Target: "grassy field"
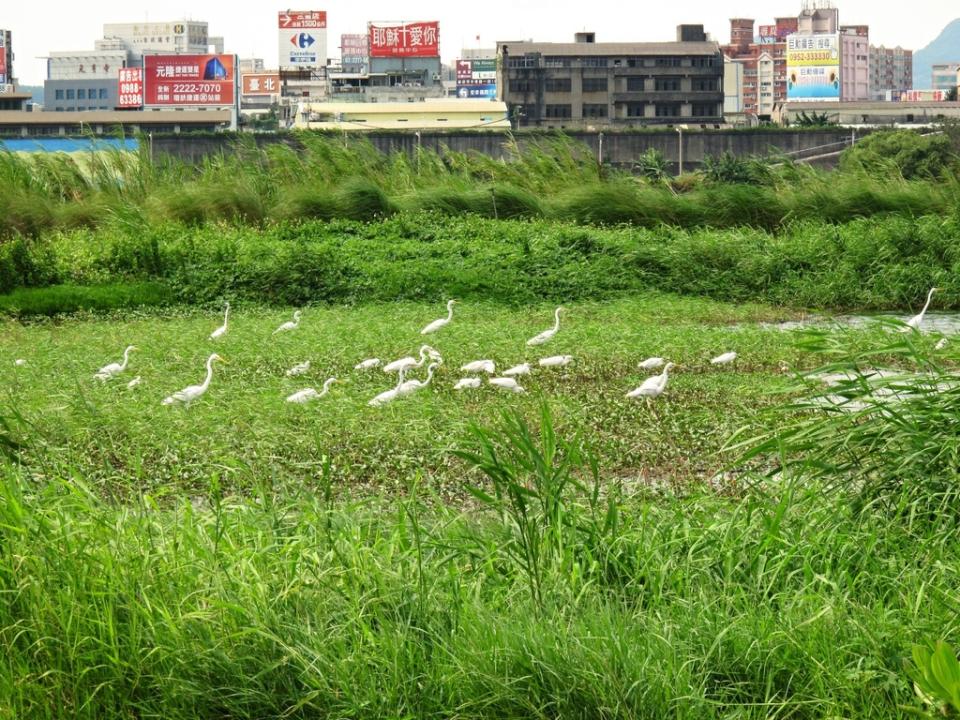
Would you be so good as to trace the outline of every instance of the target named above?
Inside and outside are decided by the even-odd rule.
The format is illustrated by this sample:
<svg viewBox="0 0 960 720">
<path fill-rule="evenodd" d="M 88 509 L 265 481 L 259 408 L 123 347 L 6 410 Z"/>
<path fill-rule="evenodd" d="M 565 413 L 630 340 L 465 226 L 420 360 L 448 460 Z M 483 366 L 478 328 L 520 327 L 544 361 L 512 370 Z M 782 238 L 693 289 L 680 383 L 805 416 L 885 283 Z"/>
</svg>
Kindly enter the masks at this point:
<svg viewBox="0 0 960 720">
<path fill-rule="evenodd" d="M 0 470 L 0 718 L 441 718 L 633 718 L 904 717 L 918 707 L 904 668 L 912 646 L 960 634 L 960 542 L 955 513 L 857 508 L 820 478 L 798 474 L 757 485 L 723 471 L 735 453 L 722 450 L 740 427 L 761 436 L 792 417 L 762 412 L 783 402 L 789 380 L 778 367 L 811 368 L 830 359 L 830 350 L 800 349 L 791 334 L 766 324 L 795 317 L 775 308 L 649 293 L 610 301 L 571 303 L 557 337 L 537 350 L 523 342 L 551 324 L 553 306 L 463 302 L 452 324 L 427 339 L 447 358 L 434 387 L 380 409 L 365 401 L 392 384 L 380 370 L 362 374 L 351 367 L 365 357 L 393 358 L 416 352 L 424 324 L 444 314 L 441 303 L 388 303 L 306 308 L 298 331 L 271 335 L 292 309 L 235 306 L 228 335 L 215 343 L 206 337 L 222 320 L 218 311 L 179 308 L 4 324 L 3 411 L 17 459 Z M 529 394 L 451 390 L 462 362 L 491 357 L 501 367 L 554 354 L 574 354 L 575 364 L 522 379 Z M 681 365 L 654 409 L 622 397 L 643 379 L 636 362 L 660 354 Z M 217 368 L 210 390 L 189 409 L 161 406 L 162 397 L 202 378 L 204 358 L 214 349 L 230 362 Z M 350 380 L 310 406 L 289 406 L 284 395 L 333 375 Z M 127 373 L 104 386 L 91 375 L 132 343 L 138 347 Z M 842 341 L 877 360 L 876 333 L 855 331 Z M 859 425 L 839 418 L 822 442 L 840 445 Z M 732 370 L 711 367 L 709 358 L 732 348 L 741 356 Z M 310 375 L 290 381 L 283 371 L 308 358 Z M 940 447 L 954 447 L 948 427 L 929 437 Z"/>
<path fill-rule="evenodd" d="M 736 306 L 656 294 L 606 303 L 580 303 L 568 306 L 560 333 L 545 347 L 527 348 L 524 341 L 552 324 L 553 306 L 508 308 L 491 304 L 464 303 L 456 308 L 455 322 L 427 339 L 418 330 L 446 312 L 442 305 L 400 303 L 306 309 L 299 330 L 274 337 L 271 333 L 291 311 L 235 307 L 229 333 L 215 344 L 206 338 L 221 319 L 212 312 L 189 311 L 22 325 L 9 322 L 4 329 L 6 405 L 22 414 L 42 440 L 33 450 L 64 473 L 75 471 L 117 493 L 202 491 L 211 482 L 249 489 L 263 483 L 286 487 L 313 484 L 325 456 L 333 459 L 342 486 L 399 489 L 418 478 L 451 493 L 461 489 L 461 468 L 447 454 L 471 420 L 490 421 L 505 406 L 533 410 L 544 397 L 556 405 L 560 427 L 586 427 L 609 471 L 632 481 L 680 482 L 709 479 L 724 462 L 717 452 L 734 429 L 749 421 L 779 379 L 778 363 L 799 361 L 781 331 L 757 327 L 757 321 L 791 318 L 791 314 L 757 305 Z M 383 371 L 356 372 L 352 366 L 366 357 L 393 359 L 415 353 L 426 339 L 446 358 L 432 389 L 379 410 L 365 402 L 394 383 Z M 556 354 L 572 354 L 577 362 L 567 368 L 539 370 L 522 382 L 530 393 L 519 397 L 493 388 L 455 392 L 452 388 L 465 362 L 490 357 L 502 368 Z M 680 364 L 666 396 L 653 412 L 623 396 L 646 377 L 636 363 L 655 354 Z M 210 391 L 188 412 L 159 404 L 174 391 L 203 379 L 205 359 L 216 349 L 230 364 L 217 366 Z M 124 379 L 142 376 L 142 385 L 130 391 L 120 379 L 102 386 L 92 374 L 105 363 L 117 360 L 128 343 L 138 346 Z M 302 387 L 319 386 L 330 375 L 347 380 L 319 402 L 302 407 L 284 403 L 285 396 Z M 707 361 L 730 348 L 739 351 L 737 372 L 717 371 Z M 313 363 L 309 376 L 289 379 L 284 371 L 305 359 Z M 11 359 L 23 358 L 27 365 L 15 368 Z"/>
</svg>

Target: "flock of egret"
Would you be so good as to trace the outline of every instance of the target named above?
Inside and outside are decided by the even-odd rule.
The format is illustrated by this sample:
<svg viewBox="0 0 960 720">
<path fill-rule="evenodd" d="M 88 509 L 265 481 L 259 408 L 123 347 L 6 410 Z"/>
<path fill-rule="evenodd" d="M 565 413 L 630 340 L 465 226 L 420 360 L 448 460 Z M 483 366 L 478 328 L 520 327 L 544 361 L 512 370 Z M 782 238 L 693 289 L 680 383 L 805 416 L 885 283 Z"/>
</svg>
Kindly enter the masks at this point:
<svg viewBox="0 0 960 720">
<path fill-rule="evenodd" d="M 413 394 L 427 387 L 433 382 L 436 370 L 444 362 L 441 354 L 430 345 L 423 344 L 416 357 L 407 356 L 382 365 L 380 358 L 366 358 L 353 366 L 356 371 L 369 371 L 380 367 L 384 373 L 398 375 L 396 385 L 372 398 L 367 404 L 378 407 Z M 454 389 L 460 391 L 482 387 L 484 375 L 489 386 L 515 393 L 525 393 L 517 378 L 531 375 L 534 367 L 528 362 L 518 364 L 496 375 L 496 363 L 488 358 L 465 363 L 460 369 L 466 376 L 455 382 Z M 637 365 L 645 372 L 663 368 L 661 373 L 645 380 L 642 385 L 626 394 L 627 398 L 645 398 L 648 402 L 662 394 L 667 386 L 670 370 L 677 366 L 659 357 L 650 357 Z M 227 361 L 214 352 L 206 361 L 206 375 L 202 383 L 189 386 L 164 398 L 162 405 L 181 404 L 188 407 L 209 389 L 214 373 L 214 363 Z M 320 391 L 310 387 L 299 390 L 285 398 L 288 403 L 304 404 L 324 397 L 335 383 L 345 382 L 332 377 L 325 381 Z M 106 382 L 127 371 L 131 355 L 137 348 L 131 345 L 124 350 L 122 362 L 106 364 L 94 374 L 95 379 Z M 563 307 L 555 309 L 553 326 L 529 339 L 525 345 L 532 347 L 544 345 L 558 334 Z M 421 331 L 422 336 L 436 333 L 453 321 L 454 299 L 447 302 L 447 315 L 428 324 Z M 556 355 L 539 359 L 538 366 L 542 368 L 566 367 L 576 360 L 572 355 Z M 208 336 L 214 342 L 228 333 L 230 305 L 226 303 L 223 323 Z M 302 314 L 298 309 L 291 320 L 278 326 L 273 334 L 291 332 L 299 327 Z M 312 365 L 307 359 L 286 371 L 286 377 L 297 377 L 307 373 Z M 736 358 L 736 352 L 727 352 L 710 361 L 716 365 L 731 364 Z M 407 378 L 410 373 L 428 364 L 426 377 L 422 380 Z M 132 389 L 141 383 L 139 375 L 127 384 Z"/>
</svg>

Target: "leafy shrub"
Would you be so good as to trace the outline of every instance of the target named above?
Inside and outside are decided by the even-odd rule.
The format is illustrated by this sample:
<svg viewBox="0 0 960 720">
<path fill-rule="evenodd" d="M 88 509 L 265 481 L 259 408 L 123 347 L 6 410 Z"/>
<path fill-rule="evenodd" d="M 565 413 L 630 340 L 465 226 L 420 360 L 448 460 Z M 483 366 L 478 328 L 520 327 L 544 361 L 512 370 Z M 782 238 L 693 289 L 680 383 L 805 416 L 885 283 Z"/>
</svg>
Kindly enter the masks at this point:
<svg viewBox="0 0 960 720">
<path fill-rule="evenodd" d="M 870 174 L 879 175 L 896 172 L 906 179 L 923 178 L 938 178 L 957 168 L 957 157 L 953 150 L 949 137 L 942 134 L 931 134 L 925 135 L 909 130 L 892 130 L 872 133 L 844 152 L 841 158 L 841 168 L 848 172 L 865 171 Z"/>
<path fill-rule="evenodd" d="M 17 317 L 48 316 L 85 311 L 103 312 L 145 306 L 162 306 L 172 302 L 173 294 L 167 286 L 157 283 L 130 283 L 121 285 L 91 286 L 56 285 L 42 288 L 21 288 L 0 296 L 0 314 Z"/>
</svg>

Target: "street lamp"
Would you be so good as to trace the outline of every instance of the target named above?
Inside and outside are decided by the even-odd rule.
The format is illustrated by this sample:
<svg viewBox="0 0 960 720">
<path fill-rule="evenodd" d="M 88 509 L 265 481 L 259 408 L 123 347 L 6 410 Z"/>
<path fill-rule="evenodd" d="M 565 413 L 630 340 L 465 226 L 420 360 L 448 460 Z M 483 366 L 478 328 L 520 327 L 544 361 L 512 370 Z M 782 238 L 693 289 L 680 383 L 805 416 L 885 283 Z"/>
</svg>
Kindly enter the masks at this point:
<svg viewBox="0 0 960 720">
<path fill-rule="evenodd" d="M 676 129 L 679 135 L 678 142 L 678 176 L 683 174 L 683 127 L 679 125 Z"/>
</svg>

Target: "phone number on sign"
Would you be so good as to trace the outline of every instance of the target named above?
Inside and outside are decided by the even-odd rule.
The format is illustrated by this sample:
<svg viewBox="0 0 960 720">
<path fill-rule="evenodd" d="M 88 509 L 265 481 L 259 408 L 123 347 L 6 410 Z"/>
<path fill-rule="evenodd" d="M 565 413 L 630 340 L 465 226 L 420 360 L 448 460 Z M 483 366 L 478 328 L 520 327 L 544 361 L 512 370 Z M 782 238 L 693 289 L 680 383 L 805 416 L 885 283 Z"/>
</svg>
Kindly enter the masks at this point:
<svg viewBox="0 0 960 720">
<path fill-rule="evenodd" d="M 220 93 L 223 89 L 223 83 L 180 83 L 172 85 L 172 93 L 178 94 L 215 93 Z"/>
</svg>

